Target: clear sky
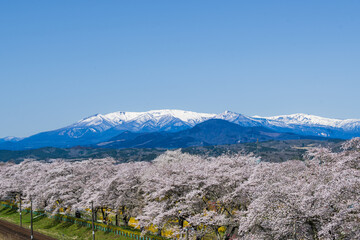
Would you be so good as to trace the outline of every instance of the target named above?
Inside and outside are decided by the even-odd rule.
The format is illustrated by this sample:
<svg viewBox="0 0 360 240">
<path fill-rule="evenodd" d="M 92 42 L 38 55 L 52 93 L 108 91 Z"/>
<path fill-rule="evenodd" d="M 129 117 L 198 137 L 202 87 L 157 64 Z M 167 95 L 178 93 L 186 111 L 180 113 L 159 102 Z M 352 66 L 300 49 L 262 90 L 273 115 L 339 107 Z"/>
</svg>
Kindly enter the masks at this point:
<svg viewBox="0 0 360 240">
<path fill-rule="evenodd" d="M 194 1 L 144 0 L 125 1 L 37 0 L 12 1 L 0 0 L 0 138 L 8 135 L 23 137 L 42 131 L 63 127 L 89 115 L 119 111 L 143 111 L 168 108 L 214 113 L 230 110 L 248 115 L 266 116 L 296 113 L 306 113 L 335 118 L 360 118 L 360 1 L 334 1 L 328 0 L 304 1 L 274 0 L 224 1 L 198 0 Z"/>
</svg>

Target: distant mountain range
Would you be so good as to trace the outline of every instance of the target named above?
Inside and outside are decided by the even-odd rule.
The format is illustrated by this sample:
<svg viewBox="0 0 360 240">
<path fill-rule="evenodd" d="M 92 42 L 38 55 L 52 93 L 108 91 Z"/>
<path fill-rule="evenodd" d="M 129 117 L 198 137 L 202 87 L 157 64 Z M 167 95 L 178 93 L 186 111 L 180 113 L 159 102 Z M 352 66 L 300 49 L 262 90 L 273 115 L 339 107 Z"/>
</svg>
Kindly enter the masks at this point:
<svg viewBox="0 0 360 240">
<path fill-rule="evenodd" d="M 297 114 L 269 117 L 251 117 L 229 111 L 219 114 L 198 113 L 189 111 L 175 110 L 158 110 L 145 112 L 116 112 L 104 115 L 97 114 L 81 120 L 69 126 L 55 130 L 36 134 L 26 138 L 7 137 L 0 140 L 0 149 L 14 150 L 33 149 L 44 147 L 58 147 L 62 148 L 78 146 L 85 146 L 115 148 L 125 148 L 129 147 L 144 148 L 172 148 L 192 146 L 200 146 L 226 144 L 257 141 L 314 138 L 332 138 L 347 139 L 360 136 L 360 120 L 342 120 L 325 118 L 304 114 Z"/>
<path fill-rule="evenodd" d="M 303 136 L 291 133 L 286 133 L 276 132 L 270 129 L 262 127 L 246 127 L 220 119 L 211 119 L 198 124 L 192 128 L 177 132 L 164 132 L 140 133 L 124 132 L 106 142 L 104 142 L 97 144 L 98 147 L 115 148 L 181 148 L 193 146 L 202 146 L 221 145 L 241 143 L 261 141 L 276 140 L 313 139 L 322 139 L 321 137 L 307 136 Z"/>
</svg>

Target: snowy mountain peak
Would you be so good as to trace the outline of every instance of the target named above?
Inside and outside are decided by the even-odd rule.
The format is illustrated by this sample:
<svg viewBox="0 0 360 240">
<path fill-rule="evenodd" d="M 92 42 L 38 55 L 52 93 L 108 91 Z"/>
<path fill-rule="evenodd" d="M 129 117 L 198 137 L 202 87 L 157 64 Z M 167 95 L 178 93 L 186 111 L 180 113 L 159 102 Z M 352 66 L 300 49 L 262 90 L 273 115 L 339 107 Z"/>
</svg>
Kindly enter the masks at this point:
<svg viewBox="0 0 360 240">
<path fill-rule="evenodd" d="M 229 110 L 225 110 L 223 114 L 235 114 L 233 113 L 238 114 L 234 112 Z"/>
<path fill-rule="evenodd" d="M 81 120 L 74 124 L 64 128 L 62 134 L 68 135 L 75 138 L 81 136 L 89 131 L 94 132 L 103 132 L 113 128 L 120 130 L 126 130 L 136 132 L 171 131 L 177 131 L 192 127 L 199 123 L 213 118 L 217 119 L 221 119 L 247 127 L 261 126 L 273 129 L 279 130 L 279 128 L 287 129 L 286 131 L 296 132 L 300 125 L 303 132 L 305 127 L 310 128 L 317 127 L 342 129 L 348 131 L 356 130 L 360 129 L 360 120 L 343 120 L 326 118 L 302 113 L 269 117 L 251 117 L 228 110 L 219 114 L 200 113 L 189 111 L 170 109 L 164 109 L 160 110 L 153 110 L 145 112 L 125 112 L 121 111 L 110 113 L 104 115 L 100 114 L 96 114 Z M 321 131 L 315 134 L 324 135 Z M 312 130 L 307 132 L 312 134 Z"/>
<path fill-rule="evenodd" d="M 287 124 L 298 124 L 310 126 L 321 126 L 340 127 L 344 122 L 345 121 L 350 121 L 348 120 L 343 120 L 327 118 L 312 115 L 301 113 L 296 113 L 298 114 L 283 115 L 271 117 L 265 117 L 265 119 L 279 121 L 283 122 Z M 360 121 L 358 120 L 352 120 L 355 121 Z"/>
<path fill-rule="evenodd" d="M 225 120 L 234 123 L 239 124 L 239 125 L 248 127 L 253 126 L 260 126 L 260 123 L 256 119 L 237 113 L 230 111 L 229 112 L 228 110 L 223 113 L 217 115 L 213 118 Z"/>
<path fill-rule="evenodd" d="M 171 116 L 179 119 L 182 121 L 186 122 L 201 121 L 204 119 L 208 119 L 214 117 L 215 115 L 216 114 L 200 113 L 190 111 L 178 110 L 165 109 L 163 110 L 153 110 L 146 112 L 149 115 L 155 117 Z"/>
<path fill-rule="evenodd" d="M 252 117 L 234 112 L 228 110 L 219 114 L 200 113 L 181 110 L 164 109 L 162 110 L 153 110 L 145 112 L 125 112 L 121 111 L 105 114 L 96 114 L 81 120 L 69 126 L 57 130 L 40 133 L 24 139 L 10 138 L 6 138 L 0 139 L 0 143 L 9 145 L 8 142 L 16 142 L 25 148 L 49 146 L 65 147 L 91 144 L 108 140 L 120 134 L 125 131 L 146 133 L 144 132 L 176 132 L 188 129 L 200 123 L 210 119 L 222 119 L 239 125 L 245 127 L 261 127 L 270 129 L 277 132 L 286 133 L 291 133 L 308 136 L 316 136 L 347 139 L 354 137 L 360 137 L 360 120 L 353 119 L 343 120 L 320 117 L 312 115 L 300 113 L 270 117 Z"/>
<path fill-rule="evenodd" d="M 83 136 L 88 133 L 103 132 L 113 128 L 120 130 L 127 130 L 136 132 L 143 131 L 175 131 L 194 126 L 199 123 L 214 117 L 215 114 L 200 113 L 189 111 L 165 109 L 163 110 L 153 110 L 145 112 L 124 112 L 120 111 L 106 114 L 104 115 L 100 114 L 96 114 L 81 120 L 67 127 L 63 128 L 60 134 L 63 135 L 67 135 L 73 138 L 77 138 Z"/>
<path fill-rule="evenodd" d="M 0 142 L 5 142 L 3 141 L 12 142 L 17 142 L 22 140 L 23 138 L 16 137 L 12 136 L 6 136 L 8 137 L 0 138 Z"/>
</svg>

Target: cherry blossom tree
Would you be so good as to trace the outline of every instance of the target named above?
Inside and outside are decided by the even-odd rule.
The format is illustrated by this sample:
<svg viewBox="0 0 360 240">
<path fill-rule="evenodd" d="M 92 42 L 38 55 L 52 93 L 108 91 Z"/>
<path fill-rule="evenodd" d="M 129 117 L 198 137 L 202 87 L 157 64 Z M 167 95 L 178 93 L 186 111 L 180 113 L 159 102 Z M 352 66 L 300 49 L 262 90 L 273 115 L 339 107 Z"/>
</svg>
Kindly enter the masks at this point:
<svg viewBox="0 0 360 240">
<path fill-rule="evenodd" d="M 119 164 L 110 158 L 68 162 L 64 160 L 42 161 L 26 160 L 18 164 L 8 163 L 0 163 L 0 199 L 6 199 L 20 193 L 25 200 L 24 205 L 32 198 L 35 208 L 55 211 L 62 207 L 68 211 L 87 208 L 93 203 L 96 211 L 101 211 L 105 222 L 109 211 L 121 216 L 126 225 L 132 217 L 138 219 L 140 225 L 145 231 L 151 227 L 157 228 L 160 235 L 165 229 L 173 231 L 173 237 L 188 237 L 198 239 L 216 236 L 217 240 L 240 239 L 360 239 L 360 138 L 355 138 L 344 143 L 340 152 L 325 148 L 313 148 L 308 151 L 304 161 L 294 160 L 281 163 L 272 163 L 264 162 L 252 155 L 225 155 L 217 157 L 196 156 L 175 151 L 168 151 L 150 163 L 140 162 Z"/>
</svg>

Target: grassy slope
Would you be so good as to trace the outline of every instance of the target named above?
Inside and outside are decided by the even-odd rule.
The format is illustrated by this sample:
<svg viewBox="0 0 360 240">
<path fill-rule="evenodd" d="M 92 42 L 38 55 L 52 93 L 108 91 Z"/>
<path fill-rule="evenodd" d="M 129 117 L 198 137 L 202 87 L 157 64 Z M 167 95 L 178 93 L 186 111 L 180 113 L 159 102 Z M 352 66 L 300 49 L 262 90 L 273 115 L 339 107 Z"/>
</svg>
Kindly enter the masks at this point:
<svg viewBox="0 0 360 240">
<path fill-rule="evenodd" d="M 60 240 L 81 239 L 91 240 L 92 238 L 91 232 L 92 232 L 90 228 L 83 227 L 67 222 L 61 222 L 44 217 L 37 217 L 34 221 L 34 230 L 41 233 L 55 238 Z M 19 213 L 15 210 L 9 208 L 1 207 L 0 205 L 0 219 L 5 220 L 12 223 L 19 224 Z M 128 238 L 123 236 L 117 236 L 112 233 L 107 233 L 100 231 L 96 231 L 96 239 L 108 240 L 113 239 L 129 240 L 133 240 L 132 238 Z M 30 214 L 23 212 L 23 227 L 30 228 Z"/>
</svg>

